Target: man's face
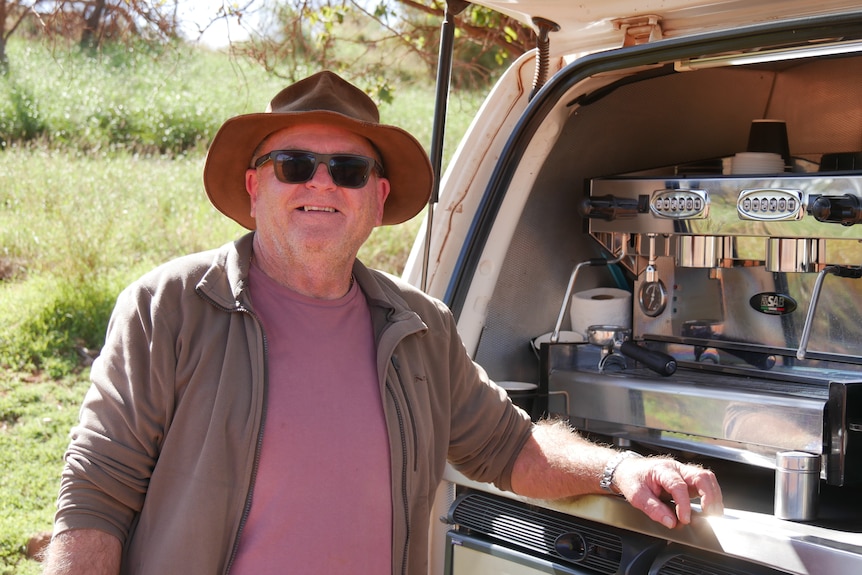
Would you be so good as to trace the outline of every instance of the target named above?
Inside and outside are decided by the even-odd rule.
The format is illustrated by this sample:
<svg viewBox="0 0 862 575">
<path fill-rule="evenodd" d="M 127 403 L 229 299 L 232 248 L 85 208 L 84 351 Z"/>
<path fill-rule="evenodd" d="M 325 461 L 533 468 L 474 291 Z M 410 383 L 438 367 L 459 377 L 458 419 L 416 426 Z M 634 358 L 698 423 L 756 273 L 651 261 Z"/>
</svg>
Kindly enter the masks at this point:
<svg viewBox="0 0 862 575">
<path fill-rule="evenodd" d="M 251 214 L 256 220 L 256 231 L 265 249 L 272 250 L 269 256 L 291 258 L 326 255 L 334 262 L 339 258 L 346 258 L 351 262 L 375 226 L 380 225 L 385 201 L 389 191 L 389 181 L 373 172 L 362 188 L 343 188 L 335 184 L 326 166 L 319 163 L 311 179 L 302 183 L 283 183 L 276 178 L 273 162 L 269 161 L 257 168 L 246 172 L 246 185 L 251 201 Z M 259 149 L 258 158 L 273 150 L 299 150 L 325 154 L 354 154 L 376 158 L 376 154 L 369 141 L 346 130 L 326 125 L 301 125 L 282 130 L 269 136 Z"/>
</svg>

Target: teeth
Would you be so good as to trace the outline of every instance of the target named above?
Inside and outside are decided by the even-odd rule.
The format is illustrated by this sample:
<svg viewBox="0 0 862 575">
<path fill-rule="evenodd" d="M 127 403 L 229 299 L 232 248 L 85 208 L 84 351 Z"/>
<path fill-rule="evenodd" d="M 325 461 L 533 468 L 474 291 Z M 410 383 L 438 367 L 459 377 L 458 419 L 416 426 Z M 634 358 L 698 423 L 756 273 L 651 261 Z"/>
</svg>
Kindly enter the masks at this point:
<svg viewBox="0 0 862 575">
<path fill-rule="evenodd" d="M 335 212 L 335 209 L 330 207 L 307 206 L 303 206 L 303 210 L 308 212 L 309 211 Z"/>
</svg>

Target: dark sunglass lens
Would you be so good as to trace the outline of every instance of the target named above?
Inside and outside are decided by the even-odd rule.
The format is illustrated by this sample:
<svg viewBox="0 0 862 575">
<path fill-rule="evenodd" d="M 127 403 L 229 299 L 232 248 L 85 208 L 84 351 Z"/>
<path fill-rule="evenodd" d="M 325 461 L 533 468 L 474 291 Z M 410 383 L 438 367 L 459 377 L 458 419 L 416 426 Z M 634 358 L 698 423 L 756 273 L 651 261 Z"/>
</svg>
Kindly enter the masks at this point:
<svg viewBox="0 0 862 575">
<path fill-rule="evenodd" d="M 370 164 L 366 159 L 357 157 L 345 156 L 334 156 L 329 163 L 329 170 L 334 183 L 343 187 L 352 187 L 354 188 L 363 186 L 367 180 L 370 170 Z"/>
<path fill-rule="evenodd" d="M 286 183 L 300 183 L 308 181 L 313 177 L 316 164 L 315 158 L 311 155 L 307 154 L 287 153 L 281 153 L 275 158 L 276 174 L 279 180 Z"/>
</svg>

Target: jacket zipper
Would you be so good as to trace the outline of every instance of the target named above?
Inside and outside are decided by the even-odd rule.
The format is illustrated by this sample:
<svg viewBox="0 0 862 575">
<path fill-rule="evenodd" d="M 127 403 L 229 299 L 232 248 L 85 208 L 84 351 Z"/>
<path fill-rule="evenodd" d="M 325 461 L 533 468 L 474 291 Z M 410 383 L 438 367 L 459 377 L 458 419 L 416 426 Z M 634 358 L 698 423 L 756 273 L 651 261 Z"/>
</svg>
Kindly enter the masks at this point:
<svg viewBox="0 0 862 575">
<path fill-rule="evenodd" d="M 386 389 L 392 400 L 395 408 L 398 421 L 402 449 L 401 492 L 405 525 L 405 539 L 404 546 L 402 550 L 401 569 L 402 575 L 406 575 L 409 544 L 411 534 L 410 531 L 410 523 L 409 500 L 407 485 L 408 473 L 407 468 L 408 450 L 405 432 L 404 415 L 398 398 L 392 387 L 389 378 L 386 378 Z M 398 372 L 397 361 L 392 355 L 392 362 L 397 374 L 400 382 L 400 372 Z"/>
<path fill-rule="evenodd" d="M 408 417 L 411 425 L 413 441 L 414 464 L 413 467 L 414 472 L 418 471 L 418 442 L 416 422 L 413 412 L 412 405 L 403 380 L 399 362 L 397 356 L 393 355 L 391 360 L 397 375 L 398 380 L 406 406 Z"/>
<path fill-rule="evenodd" d="M 240 539 L 250 513 L 253 497 L 254 488 L 258 471 L 267 413 L 268 363 L 268 342 L 261 323 L 253 312 L 237 302 L 237 307 L 233 309 L 222 308 L 226 311 L 246 313 L 253 318 L 260 329 L 262 334 L 264 363 L 263 370 L 263 400 L 260 425 L 258 432 L 249 486 L 239 525 L 229 557 L 223 575 L 228 575 L 230 571 L 238 553 Z"/>
</svg>

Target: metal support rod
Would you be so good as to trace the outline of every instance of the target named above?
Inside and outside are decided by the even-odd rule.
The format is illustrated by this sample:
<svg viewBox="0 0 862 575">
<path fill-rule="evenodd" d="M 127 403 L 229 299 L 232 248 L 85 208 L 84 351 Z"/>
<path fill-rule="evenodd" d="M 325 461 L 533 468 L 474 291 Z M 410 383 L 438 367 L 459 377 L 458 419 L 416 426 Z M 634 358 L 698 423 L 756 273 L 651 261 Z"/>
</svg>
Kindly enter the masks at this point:
<svg viewBox="0 0 862 575">
<path fill-rule="evenodd" d="M 445 126 L 453 57 L 455 31 L 456 27 L 455 16 L 466 8 L 470 4 L 461 0 L 449 0 L 441 29 L 436 88 L 435 108 L 431 140 L 430 157 L 434 176 L 431 196 L 428 203 L 421 280 L 421 289 L 427 292 L 428 272 L 430 260 L 430 245 L 433 226 L 434 208 L 439 199 L 440 180 L 442 172 L 442 166 Z"/>
</svg>

